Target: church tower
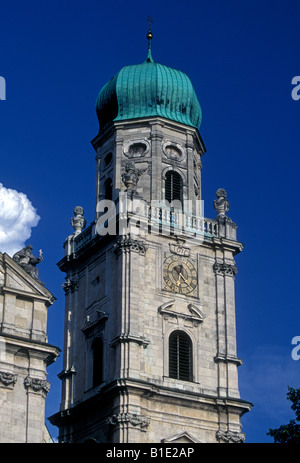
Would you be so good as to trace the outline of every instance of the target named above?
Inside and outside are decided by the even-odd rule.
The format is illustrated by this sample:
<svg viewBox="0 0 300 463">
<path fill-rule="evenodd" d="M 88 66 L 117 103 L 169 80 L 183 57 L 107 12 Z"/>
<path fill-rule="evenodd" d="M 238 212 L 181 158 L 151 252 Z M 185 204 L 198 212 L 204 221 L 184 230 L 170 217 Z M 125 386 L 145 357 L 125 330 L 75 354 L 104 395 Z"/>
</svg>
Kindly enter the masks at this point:
<svg viewBox="0 0 300 463">
<path fill-rule="evenodd" d="M 148 29 L 148 54 L 144 63 L 124 67 L 103 87 L 97 98 L 96 108 L 100 129 L 92 144 L 96 153 L 96 186 L 95 219 L 87 228 L 82 207 L 76 207 L 71 222 L 75 231 L 64 243 L 65 255 L 58 265 L 66 275 L 64 289 L 66 294 L 65 315 L 64 366 L 59 376 L 62 381 L 62 397 L 60 411 L 49 420 L 59 427 L 59 441 L 67 442 L 132 443 L 184 443 L 243 442 L 240 417 L 252 406 L 240 398 L 237 369 L 241 362 L 237 357 L 235 322 L 235 300 L 234 289 L 236 270 L 234 258 L 242 249 L 242 245 L 236 238 L 236 225 L 227 215 L 229 203 L 224 189 L 219 188 L 214 205 L 217 215 L 215 219 L 204 218 L 202 212 L 201 179 L 202 157 L 206 150 L 199 131 L 202 117 L 201 108 L 190 79 L 182 72 L 154 62 L 151 52 L 152 32 Z"/>
</svg>

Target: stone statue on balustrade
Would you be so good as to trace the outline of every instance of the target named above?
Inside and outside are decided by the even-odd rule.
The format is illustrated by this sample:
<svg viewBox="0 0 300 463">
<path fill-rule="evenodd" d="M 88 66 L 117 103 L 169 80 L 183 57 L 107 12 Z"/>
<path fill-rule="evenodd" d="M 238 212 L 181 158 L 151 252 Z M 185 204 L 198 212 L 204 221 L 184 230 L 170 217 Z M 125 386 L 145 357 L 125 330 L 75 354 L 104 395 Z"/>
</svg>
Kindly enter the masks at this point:
<svg viewBox="0 0 300 463">
<path fill-rule="evenodd" d="M 28 245 L 13 255 L 13 260 L 19 264 L 25 271 L 33 277 L 37 279 L 38 279 L 38 270 L 36 267 L 42 260 L 43 259 L 42 254 L 42 250 L 39 250 L 39 257 L 35 257 L 32 252 L 32 246 Z"/>
</svg>

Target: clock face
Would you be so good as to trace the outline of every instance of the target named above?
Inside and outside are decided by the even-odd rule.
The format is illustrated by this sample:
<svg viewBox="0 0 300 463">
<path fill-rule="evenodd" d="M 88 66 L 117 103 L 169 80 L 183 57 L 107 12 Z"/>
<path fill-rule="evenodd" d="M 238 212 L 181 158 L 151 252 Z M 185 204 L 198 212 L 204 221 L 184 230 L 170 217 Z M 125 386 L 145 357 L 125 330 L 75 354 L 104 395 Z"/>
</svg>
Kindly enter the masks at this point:
<svg viewBox="0 0 300 463">
<path fill-rule="evenodd" d="M 164 285 L 164 289 L 180 294 L 186 295 L 189 294 L 195 295 L 195 291 L 197 286 L 197 273 L 195 265 L 190 259 L 184 257 L 172 255 L 166 258 L 164 262 L 163 271 Z"/>
</svg>

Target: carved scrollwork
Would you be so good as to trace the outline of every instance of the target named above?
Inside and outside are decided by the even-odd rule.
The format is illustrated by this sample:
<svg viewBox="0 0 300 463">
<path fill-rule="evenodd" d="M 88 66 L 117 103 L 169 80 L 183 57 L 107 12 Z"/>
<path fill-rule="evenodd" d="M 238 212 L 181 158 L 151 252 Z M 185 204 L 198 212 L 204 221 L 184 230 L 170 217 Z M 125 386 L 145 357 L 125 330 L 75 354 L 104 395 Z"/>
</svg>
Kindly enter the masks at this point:
<svg viewBox="0 0 300 463">
<path fill-rule="evenodd" d="M 219 430 L 218 432 L 217 430 L 216 436 L 217 440 L 222 443 L 243 443 L 245 439 L 245 435 L 243 433 L 230 431 L 225 431 Z"/>
<path fill-rule="evenodd" d="M 141 255 L 145 255 L 146 251 L 148 248 L 147 244 L 144 241 L 140 240 L 136 240 L 132 238 L 129 236 L 121 236 L 123 237 L 119 239 L 114 246 L 114 252 L 117 253 L 124 251 L 128 252 L 130 251 L 137 252 Z"/>
<path fill-rule="evenodd" d="M 133 192 L 137 194 L 136 190 L 139 179 L 139 177 L 145 173 L 151 174 L 151 167 L 149 164 L 144 168 L 138 169 L 133 161 L 128 161 L 125 165 L 123 174 L 122 175 L 122 181 L 124 184 L 128 193 Z"/>
<path fill-rule="evenodd" d="M 223 263 L 215 263 L 213 266 L 214 272 L 218 275 L 222 275 L 235 276 L 237 273 L 237 268 L 235 265 Z"/>
<path fill-rule="evenodd" d="M 24 380 L 24 385 L 26 389 L 30 389 L 29 388 L 35 392 L 40 392 L 46 397 L 50 389 L 50 384 L 47 380 L 43 380 L 38 378 L 34 378 L 27 376 Z"/>
<path fill-rule="evenodd" d="M 137 139 L 135 140 L 131 140 L 127 142 L 124 146 L 124 153 L 129 159 L 134 158 L 139 158 L 143 157 L 147 154 L 149 153 L 150 148 L 150 144 L 148 140 L 144 139 Z"/>
<path fill-rule="evenodd" d="M 7 387 L 10 386 L 14 386 L 17 380 L 18 375 L 16 374 L 11 373 L 2 371 L 0 371 L 0 381 L 3 385 Z"/>
<path fill-rule="evenodd" d="M 120 413 L 111 416 L 107 419 L 108 423 L 113 426 L 118 426 L 122 424 L 130 424 L 135 427 L 139 426 L 141 429 L 149 426 L 150 422 L 150 419 L 142 415 L 137 414 L 133 413 Z"/>
<path fill-rule="evenodd" d="M 75 278 L 71 278 L 73 279 L 68 278 L 62 286 L 62 287 L 65 292 L 65 294 L 69 294 L 67 293 L 72 292 L 78 289 L 78 280 Z"/>
</svg>

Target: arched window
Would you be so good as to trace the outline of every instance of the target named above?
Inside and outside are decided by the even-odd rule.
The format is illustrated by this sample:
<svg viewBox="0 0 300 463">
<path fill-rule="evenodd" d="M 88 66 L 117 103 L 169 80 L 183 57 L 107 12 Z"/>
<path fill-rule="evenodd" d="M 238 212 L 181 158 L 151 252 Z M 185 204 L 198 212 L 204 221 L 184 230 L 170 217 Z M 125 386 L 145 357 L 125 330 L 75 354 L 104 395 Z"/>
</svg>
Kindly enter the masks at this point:
<svg viewBox="0 0 300 463">
<path fill-rule="evenodd" d="M 102 383 L 103 379 L 103 343 L 101 338 L 96 338 L 93 343 L 92 345 L 93 365 L 93 387 L 94 387 Z"/>
<path fill-rule="evenodd" d="M 185 332 L 177 330 L 177 331 L 172 332 L 169 338 L 169 377 L 177 379 L 187 381 L 193 381 L 192 350 L 192 342 L 189 336 Z"/>
<path fill-rule="evenodd" d="M 182 202 L 182 179 L 180 175 L 180 174 L 175 171 L 169 171 L 166 173 L 165 180 L 165 199 L 169 202 L 175 201 L 179 201 Z"/>
</svg>

